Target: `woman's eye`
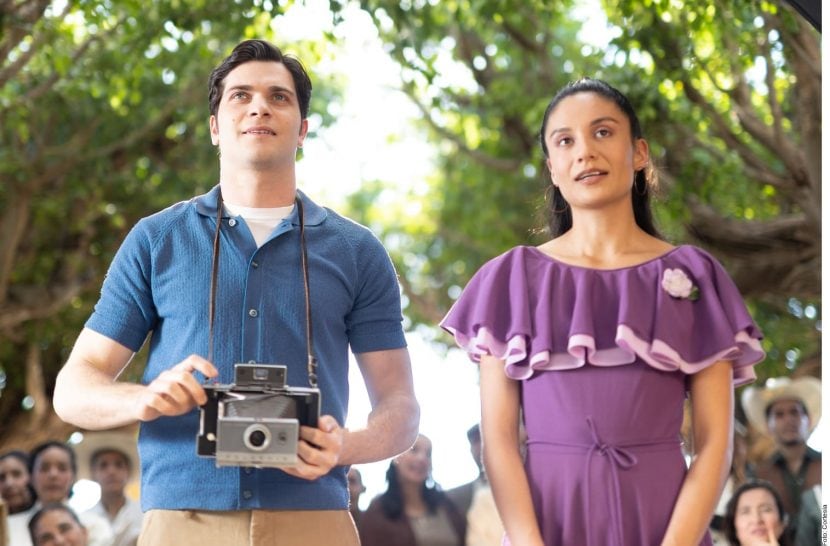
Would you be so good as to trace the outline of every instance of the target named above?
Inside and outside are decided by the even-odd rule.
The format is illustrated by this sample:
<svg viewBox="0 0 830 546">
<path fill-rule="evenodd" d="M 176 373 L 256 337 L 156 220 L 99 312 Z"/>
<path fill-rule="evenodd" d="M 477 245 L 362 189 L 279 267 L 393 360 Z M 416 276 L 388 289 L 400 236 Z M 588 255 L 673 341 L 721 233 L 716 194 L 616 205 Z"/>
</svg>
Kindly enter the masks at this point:
<svg viewBox="0 0 830 546">
<path fill-rule="evenodd" d="M 571 143 L 572 139 L 569 137 L 563 137 L 559 139 L 556 141 L 557 146 L 565 146 Z"/>
<path fill-rule="evenodd" d="M 597 136 L 604 137 L 610 136 L 611 135 L 611 131 L 605 128 L 601 128 L 596 131 Z"/>
</svg>

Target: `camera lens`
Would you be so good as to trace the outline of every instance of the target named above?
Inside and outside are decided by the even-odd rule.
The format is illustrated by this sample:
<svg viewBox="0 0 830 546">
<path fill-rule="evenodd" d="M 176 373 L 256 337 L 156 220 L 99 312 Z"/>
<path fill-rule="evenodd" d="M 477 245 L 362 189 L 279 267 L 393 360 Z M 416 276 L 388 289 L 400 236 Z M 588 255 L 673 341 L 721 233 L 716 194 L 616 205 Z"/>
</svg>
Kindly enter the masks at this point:
<svg viewBox="0 0 830 546">
<path fill-rule="evenodd" d="M 253 446 L 257 447 L 261 447 L 265 443 L 266 437 L 264 433 L 260 430 L 256 430 L 251 432 L 249 436 L 249 441 Z"/>
<path fill-rule="evenodd" d="M 253 424 L 246 429 L 243 435 L 243 442 L 247 448 L 253 451 L 261 451 L 267 448 L 270 443 L 271 435 L 267 427 L 260 424 Z"/>
</svg>

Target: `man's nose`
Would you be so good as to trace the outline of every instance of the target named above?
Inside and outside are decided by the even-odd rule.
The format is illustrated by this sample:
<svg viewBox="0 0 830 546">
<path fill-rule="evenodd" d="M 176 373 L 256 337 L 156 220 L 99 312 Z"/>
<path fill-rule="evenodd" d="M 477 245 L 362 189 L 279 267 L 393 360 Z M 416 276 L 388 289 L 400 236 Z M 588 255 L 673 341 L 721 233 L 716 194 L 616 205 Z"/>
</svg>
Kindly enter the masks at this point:
<svg viewBox="0 0 830 546">
<path fill-rule="evenodd" d="M 264 96 L 260 95 L 254 95 L 251 101 L 250 106 L 250 115 L 270 115 L 270 107 L 267 100 Z"/>
</svg>

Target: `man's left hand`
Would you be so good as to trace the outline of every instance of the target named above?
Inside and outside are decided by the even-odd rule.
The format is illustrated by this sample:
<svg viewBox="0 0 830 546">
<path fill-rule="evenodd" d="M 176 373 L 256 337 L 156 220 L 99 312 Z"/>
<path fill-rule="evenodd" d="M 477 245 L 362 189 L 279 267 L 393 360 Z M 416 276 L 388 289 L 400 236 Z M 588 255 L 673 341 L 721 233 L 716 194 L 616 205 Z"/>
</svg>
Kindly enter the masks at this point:
<svg viewBox="0 0 830 546">
<path fill-rule="evenodd" d="M 343 444 L 344 429 L 338 423 L 335 418 L 329 415 L 322 415 L 318 422 L 318 428 L 304 426 L 300 427 L 300 438 L 298 444 L 298 456 L 299 460 L 296 466 L 282 469 L 287 473 L 303 479 L 314 480 L 326 474 L 338 463 Z"/>
</svg>

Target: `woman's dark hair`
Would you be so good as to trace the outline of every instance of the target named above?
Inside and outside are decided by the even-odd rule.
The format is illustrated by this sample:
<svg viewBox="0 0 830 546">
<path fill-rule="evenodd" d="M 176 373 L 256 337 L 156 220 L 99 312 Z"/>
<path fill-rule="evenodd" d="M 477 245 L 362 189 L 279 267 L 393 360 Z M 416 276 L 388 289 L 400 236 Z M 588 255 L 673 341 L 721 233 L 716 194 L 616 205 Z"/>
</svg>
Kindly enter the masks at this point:
<svg viewBox="0 0 830 546">
<path fill-rule="evenodd" d="M 388 488 L 380 497 L 380 502 L 383 513 L 388 518 L 394 520 L 404 517 L 404 501 L 400 482 L 397 471 L 394 463 L 390 463 L 386 473 Z M 424 501 L 430 513 L 434 515 L 444 499 L 444 492 L 437 488 L 434 482 L 430 485 L 431 480 L 427 480 L 422 486 L 421 493 Z"/>
<path fill-rule="evenodd" d="M 77 475 L 77 466 L 76 455 L 74 449 L 65 443 L 63 442 L 53 440 L 42 443 L 35 447 L 29 454 L 29 469 L 30 475 L 34 475 L 34 470 L 37 460 L 42 453 L 48 449 L 54 447 L 64 450 L 68 455 L 70 460 L 70 464 L 73 475 Z"/>
<path fill-rule="evenodd" d="M 737 513 L 737 509 L 740 498 L 745 492 L 756 489 L 763 489 L 769 492 L 774 499 L 780 519 L 785 530 L 787 526 L 787 518 L 780 495 L 769 482 L 762 480 L 755 480 L 744 483 L 737 488 L 728 502 L 724 519 L 724 528 L 723 530 L 730 545 L 735 546 L 740 546 L 735 525 L 735 520 Z M 780 546 L 791 546 L 786 532 L 785 532 L 778 538 Z"/>
<path fill-rule="evenodd" d="M 31 518 L 28 523 L 29 532 L 32 544 L 37 544 L 35 533 L 36 526 L 45 514 L 54 511 L 63 511 L 70 515 L 73 520 L 82 528 L 84 527 L 75 511 L 68 506 L 61 503 L 48 503 L 38 510 Z"/>
<path fill-rule="evenodd" d="M 632 141 L 644 138 L 639 120 L 629 100 L 618 90 L 602 80 L 587 78 L 583 78 L 570 83 L 556 94 L 545 111 L 539 135 L 540 142 L 545 158 L 550 157 L 545 138 L 545 130 L 550 116 L 563 99 L 579 93 L 594 93 L 614 103 L 625 115 L 629 119 Z M 633 211 L 637 225 L 644 231 L 653 236 L 662 238 L 654 223 L 650 205 L 650 192 L 657 183 L 650 162 L 645 168 L 636 171 L 631 193 Z M 548 226 L 552 237 L 557 237 L 568 231 L 573 225 L 571 208 L 556 186 L 549 185 L 546 197 L 548 204 Z"/>
<path fill-rule="evenodd" d="M 0 454 L 0 462 L 8 458 L 17 459 L 29 473 L 29 479 L 26 486 L 30 496 L 30 501 L 28 505 L 21 507 L 10 513 L 11 514 L 29 510 L 34 505 L 37 500 L 37 495 L 31 483 L 31 472 L 29 462 L 30 458 L 28 454 L 19 450 L 13 450 Z"/>
<path fill-rule="evenodd" d="M 224 88 L 224 80 L 228 74 L 239 65 L 252 61 L 269 61 L 282 63 L 292 75 L 302 120 L 308 117 L 312 88 L 312 84 L 309 76 L 301 62 L 296 58 L 290 55 L 283 54 L 280 49 L 270 43 L 263 40 L 246 40 L 237 45 L 228 57 L 223 60 L 212 72 L 209 78 L 209 110 L 211 115 L 216 115 Z"/>
</svg>

